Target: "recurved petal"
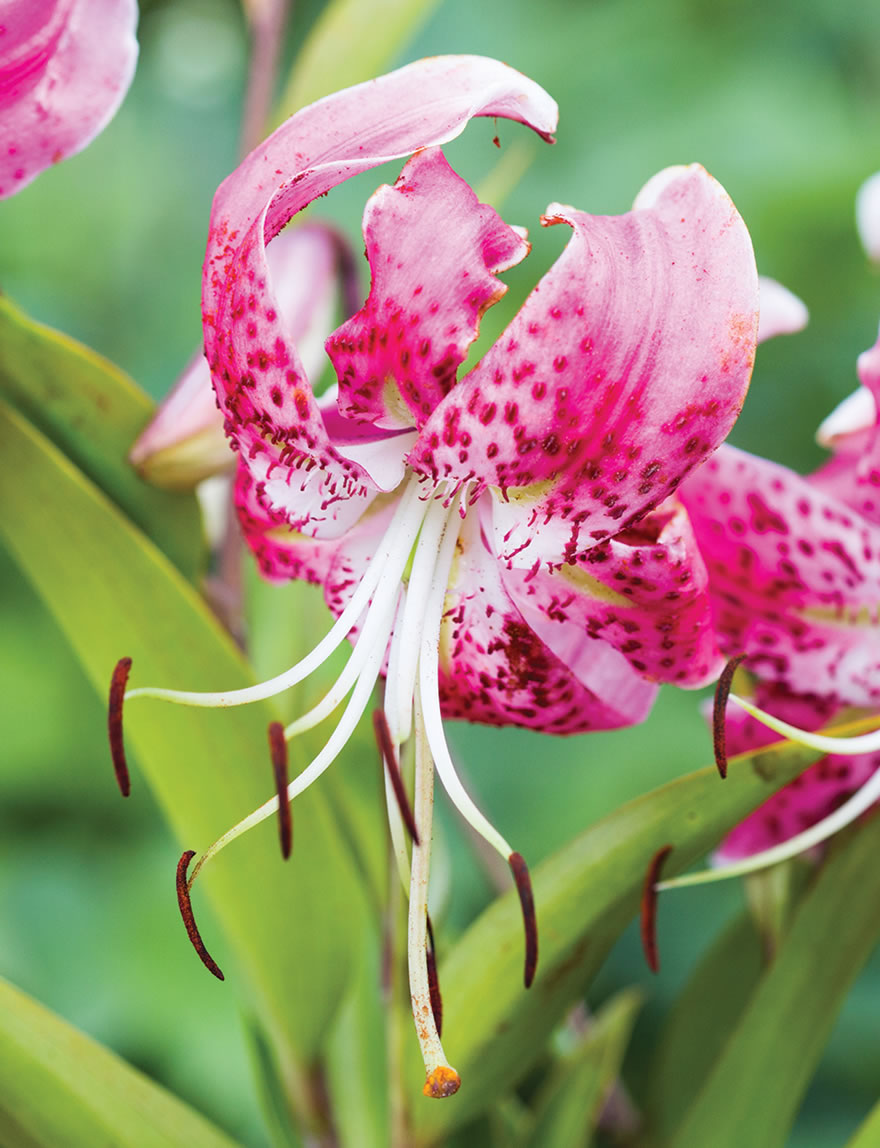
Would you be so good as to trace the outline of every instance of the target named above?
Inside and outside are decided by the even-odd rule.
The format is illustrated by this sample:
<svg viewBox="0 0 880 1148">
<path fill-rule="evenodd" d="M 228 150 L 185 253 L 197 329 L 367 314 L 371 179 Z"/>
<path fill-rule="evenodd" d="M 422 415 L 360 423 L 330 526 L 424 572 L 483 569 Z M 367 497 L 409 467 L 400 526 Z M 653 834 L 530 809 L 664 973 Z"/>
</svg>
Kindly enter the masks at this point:
<svg viewBox="0 0 880 1148">
<path fill-rule="evenodd" d="M 880 171 L 868 178 L 860 187 L 857 193 L 855 205 L 857 229 L 867 257 L 874 262 L 880 262 Z"/>
<path fill-rule="evenodd" d="M 861 386 L 835 409 L 822 424 L 817 433 L 818 441 L 834 450 L 834 457 L 810 478 L 811 483 L 845 502 L 871 522 L 880 525 L 880 337 L 874 346 L 859 356 L 857 367 Z"/>
<path fill-rule="evenodd" d="M 219 410 L 206 359 L 200 350 L 165 399 L 130 451 L 129 459 L 150 482 L 172 489 L 189 488 L 209 476 L 232 468 L 235 460 L 224 433 L 224 418 Z M 297 340 L 304 368 L 310 377 L 317 378 L 325 361 L 323 341 L 333 324 L 335 310 L 351 271 L 352 256 L 343 237 L 323 224 L 311 223 L 281 233 L 266 254 L 275 283 L 279 305 L 292 337 Z"/>
<path fill-rule="evenodd" d="M 440 647 L 440 694 L 444 717 L 500 725 L 510 724 L 560 734 L 618 728 L 644 720 L 656 695 L 656 687 L 642 679 L 612 646 L 601 641 L 585 642 L 582 630 L 569 629 L 570 647 L 556 653 L 547 645 L 509 595 L 502 582 L 497 560 L 488 548 L 479 525 L 479 512 L 474 508 L 464 523 L 447 595 Z"/>
<path fill-rule="evenodd" d="M 792 334 L 801 331 L 808 323 L 809 315 L 806 306 L 800 298 L 776 280 L 762 275 L 759 279 L 760 297 L 760 307 L 757 339 L 759 343 L 782 334 Z"/>
<path fill-rule="evenodd" d="M 769 799 L 734 829 L 724 840 L 715 856 L 718 864 L 728 864 L 777 845 L 822 820 L 865 783 L 880 765 L 880 754 L 868 754 L 857 757 L 834 755 L 822 759 Z M 777 686 L 764 685 L 759 687 L 755 700 L 761 708 L 804 729 L 812 731 L 825 726 L 837 710 L 834 704 L 814 695 L 791 695 Z M 730 706 L 727 716 L 727 747 L 730 754 L 745 752 L 779 740 L 778 736 L 743 711 Z"/>
<path fill-rule="evenodd" d="M 552 536 L 540 549 L 567 560 L 619 530 L 657 504 L 723 440 L 740 409 L 751 373 L 757 326 L 757 278 L 748 232 L 724 190 L 697 165 L 661 173 L 639 194 L 634 211 L 619 217 L 597 217 L 553 204 L 544 223 L 565 223 L 574 231 L 568 245 L 501 338 L 472 372 L 449 394 L 426 425 L 410 463 L 428 475 L 494 486 L 500 493 L 507 537 L 503 555 L 531 567 L 535 539 Z"/>
<path fill-rule="evenodd" d="M 369 201 L 364 215 L 364 235 L 372 276 L 371 294 L 361 311 L 341 326 L 327 341 L 327 350 L 338 374 L 340 412 L 348 419 L 385 428 L 420 427 L 456 381 L 456 373 L 478 332 L 481 315 L 508 289 L 495 276 L 525 257 L 530 247 L 520 233 L 503 222 L 491 207 L 480 204 L 472 190 L 449 166 L 439 148 L 420 151 L 409 160 L 394 187 L 382 186 Z"/>
<path fill-rule="evenodd" d="M 286 326 L 266 262 L 266 245 L 294 214 L 341 181 L 385 161 L 455 138 L 473 115 L 503 116 L 528 124 L 547 139 L 556 122 L 556 104 L 534 82 L 496 61 L 470 55 L 426 59 L 373 81 L 334 94 L 298 112 L 258 147 L 219 188 L 213 204 L 203 278 L 203 310 L 206 353 L 229 432 L 244 457 L 254 459 L 260 482 L 277 471 L 279 479 L 305 491 L 302 499 L 287 500 L 296 526 L 307 524 L 312 532 L 339 532 L 339 508 L 345 500 L 367 500 L 373 483 L 361 466 L 335 449 L 319 411 L 293 339 Z"/>
<path fill-rule="evenodd" d="M 133 76 L 137 55 L 135 33 L 137 10 L 136 0 L 5 0 L 0 17 L 0 114 L 3 120 L 3 144 L 0 153 L 0 199 L 21 190 L 44 169 L 85 147 L 106 125 L 120 105 Z"/>
<path fill-rule="evenodd" d="M 632 527 L 582 553 L 572 564 L 564 564 L 552 572 L 538 561 L 530 572 L 513 566 L 502 573 L 504 585 L 537 634 L 565 663 L 579 647 L 594 650 L 599 643 L 607 643 L 628 661 L 634 672 L 650 680 L 690 687 L 703 685 L 717 677 L 723 663 L 713 630 L 707 573 L 687 516 L 677 500 L 671 498 Z"/>
<path fill-rule="evenodd" d="M 726 654 L 748 653 L 746 665 L 760 677 L 781 683 L 794 693 L 812 692 L 820 682 L 822 694 L 844 705 L 875 706 L 880 702 L 880 530 L 841 502 L 788 469 L 725 445 L 682 486 L 680 493 L 708 568 L 716 628 Z"/>
</svg>

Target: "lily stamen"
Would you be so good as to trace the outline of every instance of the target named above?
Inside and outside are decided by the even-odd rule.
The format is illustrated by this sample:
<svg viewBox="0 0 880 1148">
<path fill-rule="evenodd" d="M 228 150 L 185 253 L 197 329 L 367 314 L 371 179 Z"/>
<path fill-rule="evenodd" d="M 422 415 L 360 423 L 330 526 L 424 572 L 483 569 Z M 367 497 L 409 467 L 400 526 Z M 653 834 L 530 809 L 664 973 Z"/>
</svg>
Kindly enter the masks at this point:
<svg viewBox="0 0 880 1148">
<path fill-rule="evenodd" d="M 415 744 L 415 782 L 414 813 L 419 832 L 420 844 L 413 847 L 412 856 L 408 921 L 408 962 L 412 1012 L 426 1073 L 426 1081 L 422 1092 L 429 1097 L 444 1098 L 454 1094 L 460 1086 L 460 1076 L 448 1063 L 440 1038 L 433 1005 L 427 953 L 428 942 L 427 909 L 433 818 L 433 793 L 434 771 L 420 703 L 416 697 L 414 706 Z"/>
<path fill-rule="evenodd" d="M 127 797 L 130 793 L 130 779 L 125 752 L 123 734 L 123 704 L 125 696 L 125 689 L 132 664 L 130 656 L 119 660 L 112 675 L 108 707 L 108 730 L 112 761 L 118 785 L 123 796 Z"/>
<path fill-rule="evenodd" d="M 187 873 L 189 865 L 196 852 L 188 849 L 182 855 L 178 863 L 176 875 L 176 886 L 179 908 L 192 945 L 205 967 L 219 980 L 226 980 L 223 973 L 208 951 L 201 937 L 195 921 L 191 904 L 190 889 L 194 877 L 187 880 Z"/>
<path fill-rule="evenodd" d="M 288 780 L 288 755 L 284 729 L 280 722 L 272 722 L 268 729 L 268 733 L 273 769 L 276 785 L 278 804 L 280 846 L 283 859 L 287 860 L 291 854 L 292 844 L 292 817 L 290 804 L 287 798 Z"/>
<path fill-rule="evenodd" d="M 417 827 L 401 774 L 396 751 L 392 740 L 386 715 L 380 707 L 373 712 L 373 722 L 376 739 L 393 792 L 400 815 L 412 841 L 416 845 L 420 844 Z"/>
</svg>

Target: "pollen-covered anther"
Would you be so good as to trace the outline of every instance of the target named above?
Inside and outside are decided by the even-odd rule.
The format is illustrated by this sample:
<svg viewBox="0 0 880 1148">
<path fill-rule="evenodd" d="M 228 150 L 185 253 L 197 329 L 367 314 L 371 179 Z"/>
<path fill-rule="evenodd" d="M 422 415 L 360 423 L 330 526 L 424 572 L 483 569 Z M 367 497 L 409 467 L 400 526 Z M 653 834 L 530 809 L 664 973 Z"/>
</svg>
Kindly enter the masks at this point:
<svg viewBox="0 0 880 1148">
<path fill-rule="evenodd" d="M 176 877 L 176 888 L 179 907 L 189 938 L 200 959 L 207 969 L 219 980 L 225 980 L 224 974 L 209 953 L 202 939 L 195 921 L 191 904 L 190 889 L 187 879 L 187 875 L 190 862 L 195 855 L 195 851 L 187 850 L 182 855 L 178 863 Z"/>
<path fill-rule="evenodd" d="M 122 795 L 126 798 L 130 793 L 130 778 L 125 753 L 123 733 L 123 705 L 126 686 L 132 664 L 131 657 L 124 657 L 118 661 L 114 669 L 110 685 L 108 709 L 108 730 L 111 755 L 117 782 Z"/>
<path fill-rule="evenodd" d="M 515 882 L 520 901 L 524 925 L 525 939 L 524 984 L 528 989 L 534 981 L 538 958 L 538 939 L 537 922 L 531 880 L 527 864 L 520 853 L 512 852 L 507 859 Z"/>
<path fill-rule="evenodd" d="M 413 813 L 400 771 L 397 756 L 384 710 L 378 707 L 373 713 L 373 721 L 375 736 L 403 822 L 414 844 L 419 846 L 420 840 Z"/>
<path fill-rule="evenodd" d="M 284 728 L 281 722 L 271 722 L 268 728 L 268 736 L 278 800 L 279 837 L 282 856 L 285 860 L 290 857 L 292 846 L 292 821 L 291 806 L 288 797 L 288 754 Z"/>
<path fill-rule="evenodd" d="M 740 654 L 727 662 L 717 682 L 713 704 L 713 715 L 712 720 L 714 755 L 719 774 L 722 779 L 726 778 L 728 765 L 726 745 L 726 710 L 735 672 L 747 655 Z"/>
<path fill-rule="evenodd" d="M 458 1073 L 450 1067 L 445 1065 L 440 1065 L 429 1074 L 423 1087 L 423 1095 L 432 1098 L 446 1098 L 453 1095 L 459 1090 L 461 1083 Z"/>
<path fill-rule="evenodd" d="M 658 973 L 660 967 L 656 931 L 657 907 L 658 893 L 657 886 L 664 864 L 673 847 L 668 843 L 657 851 L 652 858 L 646 872 L 641 901 L 641 938 L 646 962 L 651 972 Z"/>
</svg>

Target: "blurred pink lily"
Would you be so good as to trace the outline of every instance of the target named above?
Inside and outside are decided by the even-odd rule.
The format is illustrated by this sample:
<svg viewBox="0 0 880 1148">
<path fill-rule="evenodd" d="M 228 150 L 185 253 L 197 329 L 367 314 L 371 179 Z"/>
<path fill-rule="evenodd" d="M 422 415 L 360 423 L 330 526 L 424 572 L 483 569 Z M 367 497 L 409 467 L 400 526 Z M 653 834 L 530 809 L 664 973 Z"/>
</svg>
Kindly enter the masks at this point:
<svg viewBox="0 0 880 1148">
<path fill-rule="evenodd" d="M 325 359 L 323 342 L 330 331 L 340 302 L 346 315 L 356 308 L 357 279 L 349 246 L 340 234 L 322 223 L 307 223 L 283 232 L 266 252 L 279 306 L 290 336 L 298 348 L 304 368 L 309 378 L 319 378 Z M 206 478 L 234 470 L 235 457 L 224 432 L 224 418 L 218 406 L 204 352 L 200 349 L 130 450 L 129 460 L 148 481 L 167 489 L 189 489 Z"/>
<path fill-rule="evenodd" d="M 835 448 L 836 456 L 811 476 L 803 477 L 779 465 L 724 445 L 679 491 L 707 563 L 716 626 L 724 652 L 744 656 L 745 666 L 760 680 L 754 698 L 729 695 L 740 712 L 727 723 L 728 750 L 737 752 L 785 737 L 829 754 L 763 805 L 728 836 L 716 858 L 724 867 L 658 883 L 660 890 L 754 872 L 802 853 L 844 828 L 880 799 L 880 731 L 846 739 L 814 733 L 843 709 L 880 710 L 880 491 L 877 464 L 877 412 L 873 397 L 880 380 L 877 346 L 859 357 L 859 375 L 870 403 L 850 401 L 823 424 L 821 436 Z"/>
<path fill-rule="evenodd" d="M 443 716 L 567 733 L 626 725 L 646 716 L 660 680 L 695 686 L 717 675 L 720 659 L 710 624 L 705 574 L 686 515 L 671 493 L 721 442 L 739 412 L 751 373 L 757 322 L 757 280 L 748 232 L 723 189 L 699 166 L 662 171 L 638 194 L 633 211 L 620 217 L 596 217 L 553 203 L 540 222 L 572 228 L 569 244 L 498 341 L 466 375 L 457 378 L 484 313 L 506 290 L 496 276 L 528 254 L 524 231 L 506 225 L 450 168 L 438 146 L 458 136 L 472 116 L 507 117 L 551 139 L 557 106 L 540 87 L 498 61 L 440 56 L 324 99 L 297 114 L 249 156 L 219 189 L 214 201 L 203 285 L 206 351 L 228 435 L 238 453 L 237 501 L 245 534 L 267 578 L 319 581 L 336 621 L 326 638 L 299 664 L 251 690 L 209 694 L 140 687 L 125 694 L 207 706 L 235 705 L 272 696 L 306 677 L 349 635 L 358 635 L 347 666 L 322 703 L 282 731 L 286 739 L 320 722 L 352 695 L 322 751 L 296 779 L 207 849 L 184 887 L 185 896 L 200 866 L 246 829 L 280 811 L 322 773 L 343 749 L 383 673 L 387 683 L 377 731 L 386 763 L 389 816 L 397 859 L 408 880 L 410 985 L 430 1097 L 450 1095 L 459 1086 L 435 1026 L 425 946 L 434 768 L 458 810 L 511 865 L 527 922 L 526 984 L 533 978 L 538 949 L 526 864 L 476 807 L 457 775 L 443 734 Z M 292 216 L 348 176 L 413 152 L 394 187 L 382 186 L 367 204 L 363 227 L 373 284 L 365 306 L 326 341 L 339 385 L 317 399 L 280 308 L 265 248 Z M 397 770 L 398 751 L 413 737 L 416 797 L 411 811 Z M 119 709 L 127 665 L 114 678 Z"/>
<path fill-rule="evenodd" d="M 109 122 L 124 97 L 133 76 L 137 55 L 135 33 L 137 10 L 136 0 L 5 0 L 0 15 L 0 111 L 4 124 L 4 142 L 0 159 L 0 199 L 20 191 L 44 169 L 85 147 Z"/>
</svg>

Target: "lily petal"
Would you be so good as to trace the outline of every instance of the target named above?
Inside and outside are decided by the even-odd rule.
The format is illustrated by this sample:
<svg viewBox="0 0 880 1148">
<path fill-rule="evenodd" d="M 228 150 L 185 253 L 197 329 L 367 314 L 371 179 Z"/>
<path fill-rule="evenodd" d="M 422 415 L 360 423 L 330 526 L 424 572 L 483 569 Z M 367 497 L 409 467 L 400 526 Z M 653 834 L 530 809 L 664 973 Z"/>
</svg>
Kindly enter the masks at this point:
<svg viewBox="0 0 880 1148">
<path fill-rule="evenodd" d="M 434 412 L 409 463 L 427 476 L 495 486 L 502 498 L 498 519 L 507 518 L 503 557 L 531 567 L 536 536 L 548 532 L 547 546 L 567 559 L 618 531 L 663 500 L 726 436 L 741 407 L 752 369 L 757 325 L 757 276 L 747 230 L 726 193 L 700 166 L 662 172 L 639 194 L 634 211 L 620 217 L 597 217 L 552 204 L 544 224 L 566 223 L 574 230 L 570 242 L 498 342 Z"/>
<path fill-rule="evenodd" d="M 627 659 L 634 671 L 650 680 L 688 687 L 702 686 L 718 676 L 723 660 L 715 640 L 708 586 L 708 577 L 685 509 L 673 497 L 630 529 L 580 554 L 576 560 L 551 572 L 538 564 L 529 572 L 513 566 L 502 573 L 504 585 L 516 605 L 528 616 L 530 626 L 564 662 L 578 642 L 591 648 L 606 642 Z"/>
<path fill-rule="evenodd" d="M 875 263 L 880 262 L 880 171 L 868 178 L 860 187 L 856 196 L 856 219 L 857 229 L 865 252 L 869 259 Z"/>
<path fill-rule="evenodd" d="M 806 306 L 800 298 L 776 280 L 765 276 L 759 276 L 760 306 L 758 332 L 757 338 L 759 343 L 782 334 L 792 334 L 801 331 L 808 323 L 809 315 Z"/>
<path fill-rule="evenodd" d="M 683 485 L 679 493 L 688 511 L 709 572 L 717 630 L 726 653 L 748 653 L 746 665 L 763 678 L 784 684 L 792 693 L 811 692 L 821 681 L 823 695 L 838 703 L 875 708 L 880 702 L 880 643 L 871 636 L 880 623 L 880 529 L 856 515 L 849 507 L 788 469 L 725 445 Z"/>
<path fill-rule="evenodd" d="M 645 719 L 656 694 L 656 687 L 642 679 L 608 643 L 584 641 L 582 629 L 563 658 L 544 643 L 533 624 L 512 601 L 502 581 L 498 562 L 488 547 L 479 526 L 479 514 L 471 512 L 463 524 L 446 599 L 440 646 L 440 695 L 444 716 L 500 725 L 512 724 L 559 734 L 619 728 Z"/>
<path fill-rule="evenodd" d="M 0 113 L 3 119 L 3 145 L 0 157 L 0 199 L 15 194 L 51 165 L 81 150 L 103 129 L 115 113 L 131 82 L 137 57 L 135 29 L 138 9 L 135 0 L 7 0 L 3 7 L 0 31 Z"/>
<path fill-rule="evenodd" d="M 824 445 L 831 445 L 835 456 L 810 478 L 812 484 L 845 502 L 872 523 L 880 525 L 880 336 L 874 346 L 860 355 L 856 366 L 861 387 L 838 407 L 820 426 L 817 436 Z"/>
<path fill-rule="evenodd" d="M 856 756 L 830 755 L 818 762 L 770 798 L 729 833 L 715 855 L 717 864 L 728 864 L 764 851 L 789 839 L 822 820 L 852 794 L 856 792 L 880 766 L 880 753 Z M 778 686 L 763 684 L 758 687 L 755 701 L 763 709 L 802 729 L 813 731 L 824 727 L 838 710 L 834 703 L 815 695 L 793 695 Z M 752 750 L 779 740 L 778 735 L 740 709 L 730 706 L 727 712 L 727 746 L 731 754 Z"/>
<path fill-rule="evenodd" d="M 473 116 L 504 116 L 529 125 L 547 139 L 556 125 L 556 104 L 537 84 L 497 61 L 474 56 L 450 56 L 420 61 L 390 74 L 327 97 L 297 113 L 258 147 L 218 189 L 213 206 L 203 281 L 203 307 L 206 353 L 232 442 L 250 461 L 258 481 L 269 481 L 278 470 L 276 505 L 286 508 L 293 526 L 329 536 L 346 529 L 338 514 L 342 501 L 350 502 L 348 523 L 377 493 L 365 469 L 333 447 L 298 354 L 284 322 L 268 268 L 265 246 L 294 214 L 341 181 L 384 162 L 455 138 Z"/>
<path fill-rule="evenodd" d="M 364 237 L 372 274 L 371 293 L 363 309 L 332 335 L 326 346 L 340 381 L 340 414 L 355 422 L 367 422 L 383 428 L 420 427 L 456 381 L 456 372 L 477 335 L 482 314 L 508 290 L 494 275 L 516 264 L 528 253 L 529 245 L 519 232 L 505 224 L 491 208 L 481 204 L 469 186 L 452 170 L 439 149 L 425 149 L 409 159 L 394 187 L 382 186 L 369 201 L 364 215 Z"/>
</svg>

